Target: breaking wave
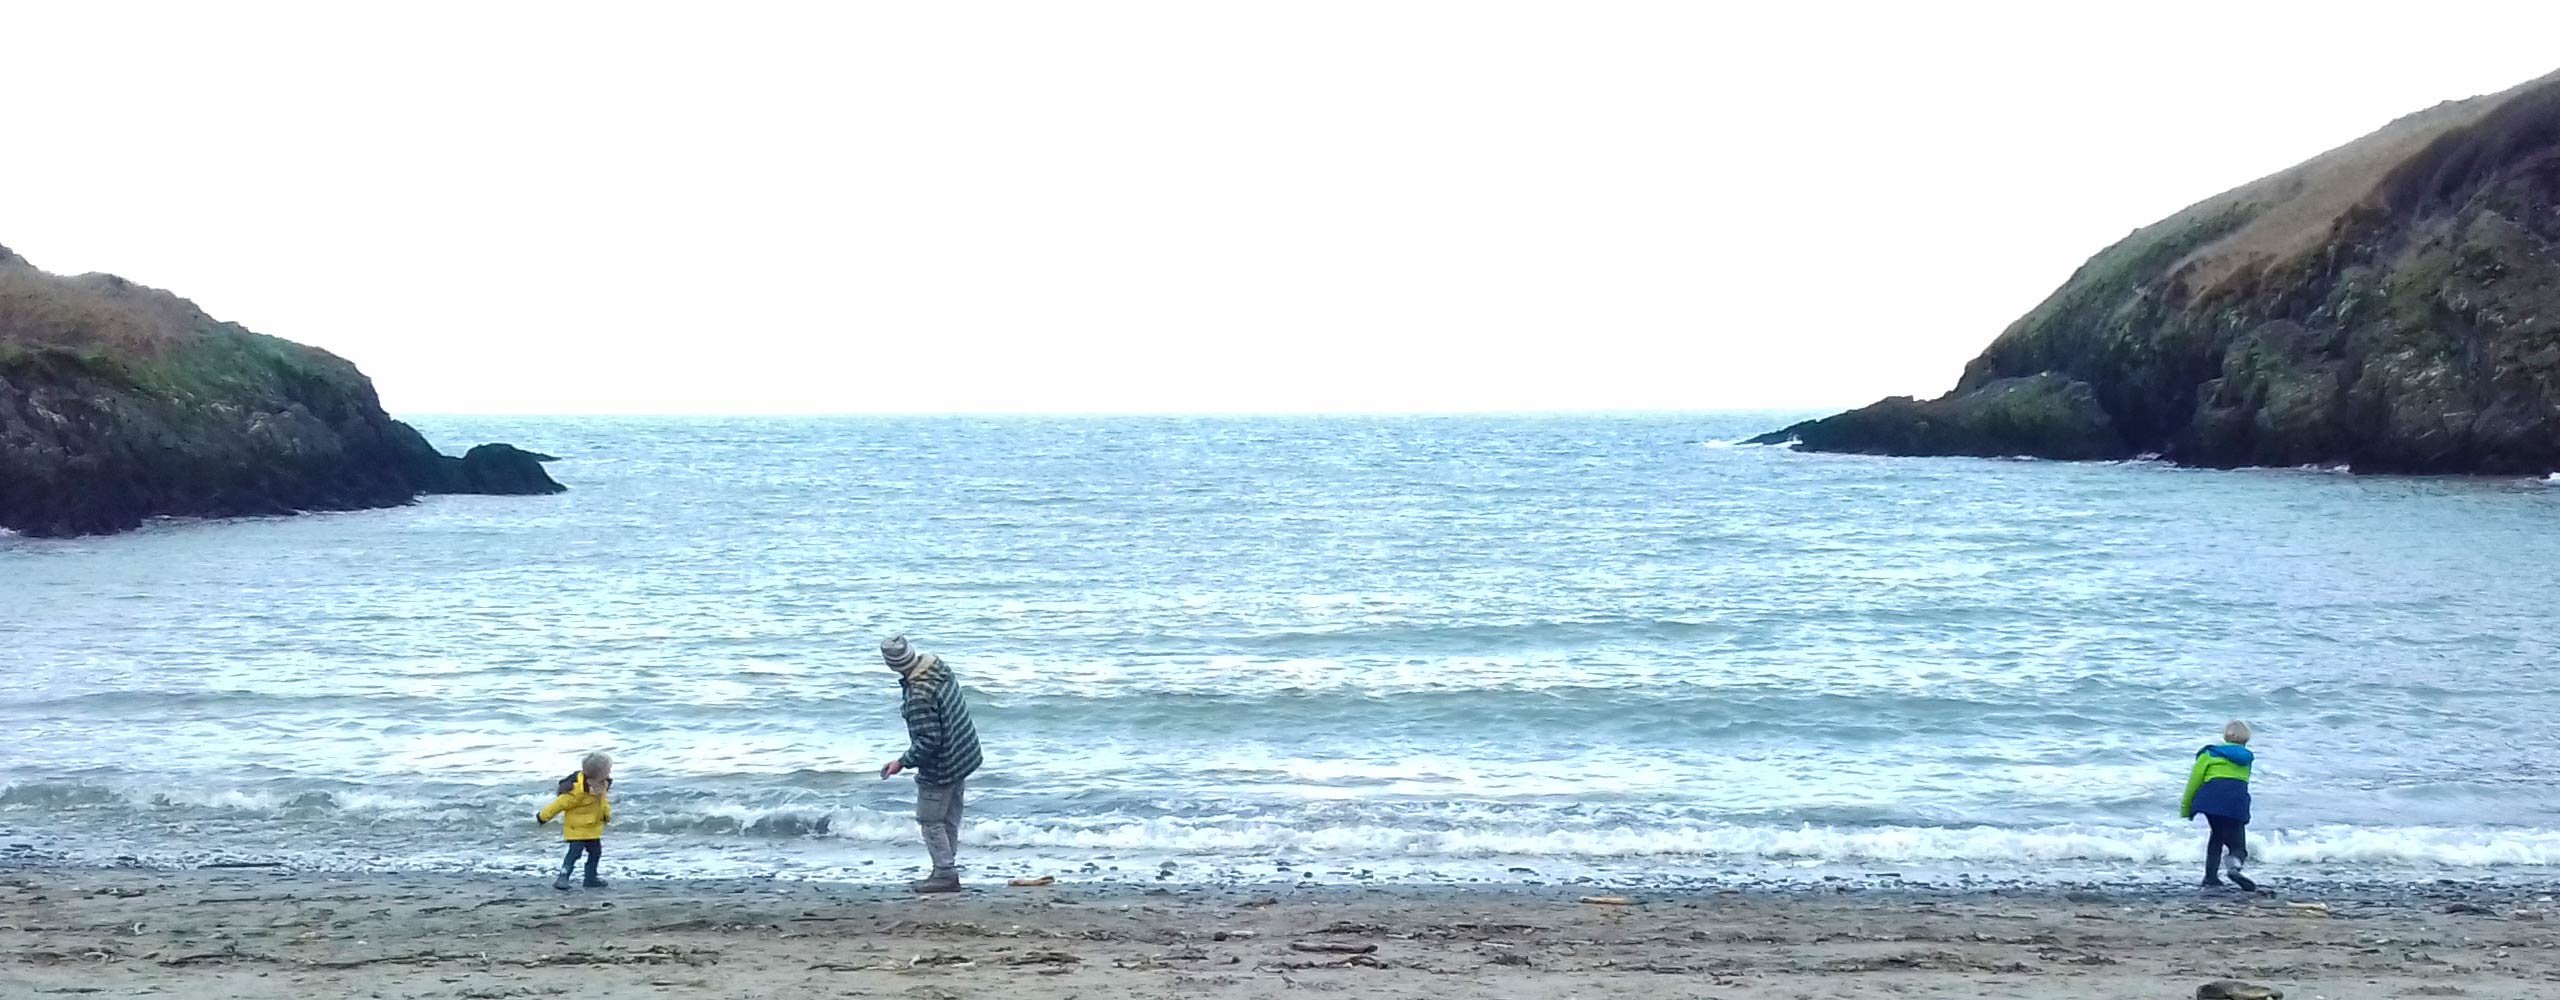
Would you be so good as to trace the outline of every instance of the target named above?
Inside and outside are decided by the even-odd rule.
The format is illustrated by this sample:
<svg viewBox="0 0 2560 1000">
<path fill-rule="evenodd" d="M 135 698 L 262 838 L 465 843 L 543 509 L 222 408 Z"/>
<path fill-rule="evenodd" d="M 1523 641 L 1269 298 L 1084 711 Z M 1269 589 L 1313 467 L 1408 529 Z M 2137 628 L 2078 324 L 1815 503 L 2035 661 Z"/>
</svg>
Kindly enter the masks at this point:
<svg viewBox="0 0 2560 1000">
<path fill-rule="evenodd" d="M 2185 862 L 2198 853 L 2202 834 L 2184 823 L 2143 826 L 2053 825 L 2027 827 L 1737 823 L 1669 816 L 1638 822 L 1594 821 L 1567 808 L 1529 810 L 1452 806 L 1416 815 L 1411 822 L 1324 822 L 1307 815 L 1181 817 L 1110 814 L 1052 817 L 995 814 L 970 821 L 963 840 L 983 848 L 1176 856 L 1247 863 L 1300 858 L 1331 864 L 1423 858 L 1800 864 L 1968 864 L 2004 869 L 2058 862 L 2147 865 Z M 540 796 L 432 799 L 342 791 L 206 791 L 139 796 L 77 784 L 30 784 L 0 788 L 0 819 L 32 811 L 159 815 L 175 812 L 311 823 L 337 819 L 424 836 L 482 836 L 521 821 L 523 807 Z M 2252 843 L 2264 862 L 2440 868 L 2560 866 L 2560 830 L 2491 827 L 2322 825 L 2253 830 Z M 820 838 L 849 844 L 903 847 L 915 840 L 913 818 L 901 808 L 837 808 L 710 801 L 656 807 L 635 800 L 618 806 L 616 833 L 664 835 L 686 840 Z"/>
</svg>

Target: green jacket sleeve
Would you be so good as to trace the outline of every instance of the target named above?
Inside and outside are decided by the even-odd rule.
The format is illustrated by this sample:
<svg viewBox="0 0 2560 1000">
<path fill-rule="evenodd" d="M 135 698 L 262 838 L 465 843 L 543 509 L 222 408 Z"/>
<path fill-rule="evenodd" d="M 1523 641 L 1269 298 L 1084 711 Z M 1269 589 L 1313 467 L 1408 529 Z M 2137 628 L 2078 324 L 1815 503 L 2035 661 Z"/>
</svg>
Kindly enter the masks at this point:
<svg viewBox="0 0 2560 1000">
<path fill-rule="evenodd" d="M 2199 753 L 2195 760 L 2181 800 L 2180 815 L 2182 819 L 2191 819 L 2193 815 L 2193 800 L 2204 782 L 2209 756 Z"/>
</svg>

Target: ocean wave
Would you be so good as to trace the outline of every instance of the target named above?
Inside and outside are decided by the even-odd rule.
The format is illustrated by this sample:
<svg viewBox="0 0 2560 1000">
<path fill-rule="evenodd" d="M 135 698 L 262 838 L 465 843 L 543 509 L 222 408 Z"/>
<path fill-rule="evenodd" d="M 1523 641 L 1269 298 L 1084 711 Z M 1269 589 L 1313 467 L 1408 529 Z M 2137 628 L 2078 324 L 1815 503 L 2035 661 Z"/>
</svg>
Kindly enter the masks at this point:
<svg viewBox="0 0 2560 1000">
<path fill-rule="evenodd" d="M 2007 870 L 2023 863 L 2073 861 L 2153 864 L 2190 860 L 2201 851 L 2201 835 L 2189 829 L 2061 826 L 2021 829 L 1990 827 L 1764 827 L 1728 825 L 1590 829 L 1499 827 L 1435 830 L 1370 825 L 1318 827 L 1272 822 L 1200 825 L 1165 819 L 1112 825 L 1062 825 L 1002 819 L 973 824 L 965 838 L 985 846 L 1183 853 L 1251 857 L 1285 854 L 1325 858 L 1389 857 L 1755 860 L 1769 862 L 1981 862 Z M 2315 827 L 2261 832 L 2251 838 L 2261 860 L 2271 863 L 2346 863 L 2467 867 L 2560 864 L 2560 831 L 2406 827 Z M 855 823 L 839 835 L 860 836 L 867 831 Z"/>
<path fill-rule="evenodd" d="M 841 813 L 833 810 L 794 807 L 762 808 L 740 805 L 715 805 L 706 807 L 634 816 L 629 808 L 622 811 L 614 824 L 621 831 L 660 834 L 753 837 L 805 837 L 838 834 Z M 911 817 L 899 823 L 867 816 L 877 822 L 854 824 L 865 832 L 853 839 L 886 839 L 893 828 L 912 834 L 915 826 Z"/>
<path fill-rule="evenodd" d="M 2048 863 L 2149 865 L 2194 860 L 2203 836 L 2188 824 L 1992 826 L 1736 822 L 1612 811 L 1490 809 L 1456 806 L 1410 817 L 1325 817 L 1292 811 L 1186 816 L 1103 814 L 1038 816 L 996 815 L 970 821 L 963 840 L 984 848 L 1097 853 L 1154 853 L 1237 861 L 1479 859 L 1791 864 L 1963 864 L 2001 871 Z M 75 783 L 29 783 L 0 788 L 0 813 L 19 820 L 47 816 L 79 824 L 104 813 L 128 814 L 145 823 L 169 823 L 171 812 L 276 822 L 278 842 L 310 839 L 317 823 L 344 820 L 374 833 L 401 829 L 426 837 L 481 834 L 517 825 L 539 794 L 425 798 L 357 790 L 168 790 L 137 794 Z M 2252 843 L 2265 863 L 2435 867 L 2560 866 L 2560 829 L 2466 826 L 2363 826 L 2336 824 L 2252 830 Z M 614 830 L 709 846 L 741 839 L 770 841 L 816 838 L 857 845 L 904 846 L 915 839 L 913 819 L 902 803 L 867 809 L 814 802 L 764 804 L 699 797 L 689 802 L 620 801 Z"/>
<path fill-rule="evenodd" d="M 987 698 L 982 713 L 996 720 L 1067 717 L 1107 710 L 1108 731 L 1178 730 L 1190 740 L 1212 742 L 1224 737 L 1266 738 L 1270 733 L 1375 735 L 1381 712 L 1394 712 L 1401 740 L 1426 741 L 1455 734 L 1474 739 L 1509 733 L 1562 745 L 1608 742 L 1684 749 L 1759 740 L 1811 739 L 1821 746 L 1864 745 L 1982 731 L 1986 727 L 2080 739 L 2105 736 L 2137 717 L 2153 688 L 2091 681 L 2068 708 L 2040 703 L 2033 685 L 1998 685 L 1972 693 L 1894 694 L 1823 690 L 1814 682 L 1665 682 L 1633 673 L 1594 687 L 1585 678 L 1552 671 L 1547 677 L 1502 678 L 1503 687 L 1466 688 L 1385 674 L 1349 679 L 1319 675 L 1287 678 L 1303 686 L 1266 690 L 1133 693 L 1123 686 L 1068 694 L 1040 693 Z"/>
<path fill-rule="evenodd" d="M 0 809 L 47 811 L 114 809 L 194 810 L 286 816 L 321 813 L 430 816 L 484 807 L 482 803 L 469 800 L 422 798 L 359 790 L 269 790 L 175 786 L 166 788 L 124 789 L 87 784 L 38 782 L 0 787 Z"/>
<path fill-rule="evenodd" d="M 291 689 L 267 690 L 223 688 L 219 689 L 173 690 L 128 689 L 84 692 L 52 698 L 0 702 L 0 715 L 31 716 L 92 717 L 151 711 L 182 711 L 213 713 L 231 709 L 265 709 L 307 711 L 333 709 L 410 716 L 425 710 L 448 706 L 450 701 L 427 696 L 384 692 L 318 692 Z"/>
<path fill-rule="evenodd" d="M 117 804 L 123 801 L 122 797 L 108 789 L 77 785 L 29 784 L 0 788 L 0 807 L 41 808 L 61 808 Z"/>
<path fill-rule="evenodd" d="M 1595 613 L 1538 620 L 1502 621 L 1437 620 L 1379 616 L 1373 611 L 1362 617 L 1216 638 L 1203 644 L 1205 650 L 1294 659 L 1355 658 L 1378 655 L 1383 651 L 1427 651 L 1432 657 L 1529 657 L 1589 649 L 1598 644 L 1644 639 L 1684 644 L 1717 639 L 1761 625 L 1755 621 L 1721 621 L 1690 616 L 1644 616 Z"/>
<path fill-rule="evenodd" d="M 1540 825 L 1484 825 L 1445 829 L 1369 824 L 1313 826 L 1283 821 L 1196 821 L 1160 818 L 1105 822 L 1050 822 L 1006 817 L 972 821 L 962 839 L 981 847 L 1127 853 L 1161 853 L 1234 859 L 1300 858 L 1334 862 L 1392 858 L 1629 860 L 1777 863 L 1967 863 L 2002 870 L 2050 862 L 2156 864 L 2191 861 L 2201 852 L 2202 834 L 2185 826 L 2123 827 L 2063 825 L 2027 828 L 1882 826 L 1872 827 L 1681 824 L 1659 826 L 1563 827 Z M 2471 867 L 2560 865 L 2560 830 L 2435 827 L 2318 826 L 2253 832 L 2253 848 L 2264 863 Z M 902 844 L 914 838 L 912 823 L 901 815 L 840 816 L 829 835 L 861 842 Z"/>
<path fill-rule="evenodd" d="M 94 816 L 105 812 L 146 817 L 170 813 L 274 820 L 281 824 L 338 819 L 363 823 L 401 821 L 423 829 L 463 830 L 512 825 L 552 796 L 539 782 L 529 783 L 526 791 L 493 789 L 439 797 L 392 794 L 361 789 L 227 788 L 189 787 L 132 789 L 63 782 L 38 782 L 0 787 L 0 816 Z M 746 804 L 681 793 L 668 798 L 692 798 L 692 802 L 663 803 L 652 796 L 617 793 L 615 830 L 708 838 L 813 836 L 830 834 L 842 814 L 832 808 Z M 912 819 L 861 827 L 884 835 L 892 826 L 912 831 Z M 799 776 L 830 777 L 818 772 L 799 772 Z"/>
</svg>

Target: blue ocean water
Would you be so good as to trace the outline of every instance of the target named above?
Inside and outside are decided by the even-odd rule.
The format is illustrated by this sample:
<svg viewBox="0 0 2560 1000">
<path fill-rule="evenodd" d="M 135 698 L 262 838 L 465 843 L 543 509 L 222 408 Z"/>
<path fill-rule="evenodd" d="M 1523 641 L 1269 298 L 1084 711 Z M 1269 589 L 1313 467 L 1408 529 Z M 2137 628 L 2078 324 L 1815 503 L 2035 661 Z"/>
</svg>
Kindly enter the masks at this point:
<svg viewBox="0 0 2560 1000">
<path fill-rule="evenodd" d="M 2555 683 L 2560 486 L 2533 481 L 2372 479 L 2309 471 L 2210 472 L 2134 464 L 1874 459 L 1725 445 L 1785 415 L 1541 418 L 433 419 L 419 424 L 446 446 L 500 439 L 561 455 L 558 498 L 438 497 L 406 509 L 229 522 L 163 522 L 126 537 L 0 545 L 0 838 L 75 861 L 275 860 L 312 866 L 519 869 L 544 865 L 556 840 L 529 818 L 583 751 L 608 748 L 620 760 L 609 864 L 626 873 L 901 878 L 917 863 L 909 784 L 875 776 L 903 742 L 878 638 L 902 631 L 962 672 L 987 746 L 964 841 L 980 872 L 1204 876 L 1416 879 L 1935 871 L 2187 880 L 2202 834 L 2174 816 L 2187 761 L 2231 717 L 2258 727 L 2257 840 L 2265 869 L 2411 879 L 2540 871 L 2560 863 L 2560 683 Z"/>
</svg>

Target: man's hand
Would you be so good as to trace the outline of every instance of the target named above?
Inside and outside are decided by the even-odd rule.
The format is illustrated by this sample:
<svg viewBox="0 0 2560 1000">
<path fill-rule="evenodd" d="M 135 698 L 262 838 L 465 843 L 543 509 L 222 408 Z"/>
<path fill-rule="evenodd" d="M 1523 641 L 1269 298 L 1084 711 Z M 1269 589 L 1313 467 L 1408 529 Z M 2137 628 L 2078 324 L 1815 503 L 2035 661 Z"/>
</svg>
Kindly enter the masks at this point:
<svg viewBox="0 0 2560 1000">
<path fill-rule="evenodd" d="M 902 772 L 905 766 L 901 760 L 892 760 L 882 767 L 880 774 L 883 781 Z"/>
</svg>

